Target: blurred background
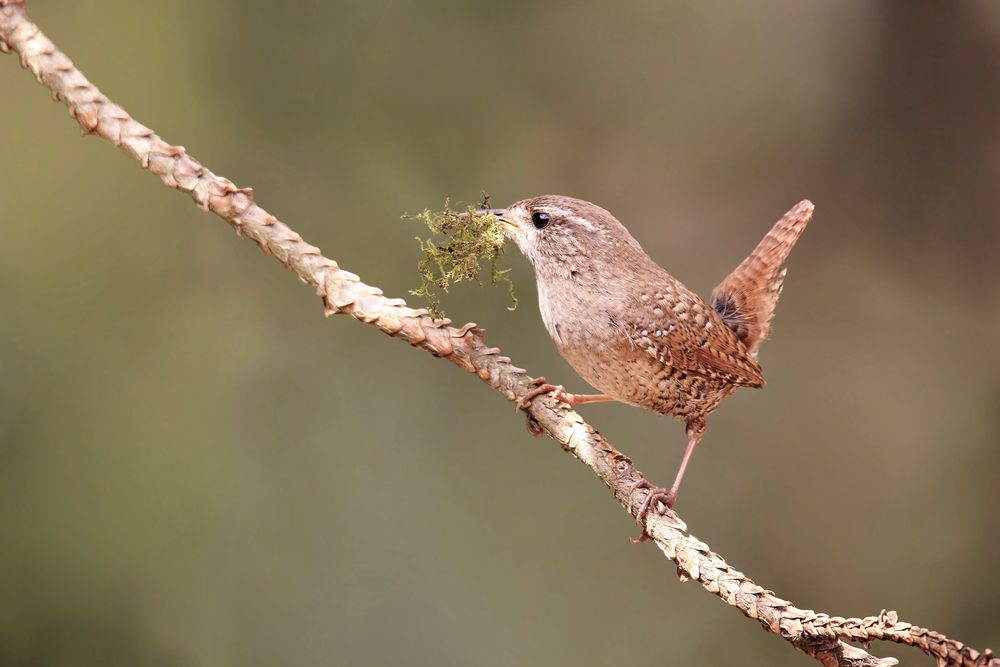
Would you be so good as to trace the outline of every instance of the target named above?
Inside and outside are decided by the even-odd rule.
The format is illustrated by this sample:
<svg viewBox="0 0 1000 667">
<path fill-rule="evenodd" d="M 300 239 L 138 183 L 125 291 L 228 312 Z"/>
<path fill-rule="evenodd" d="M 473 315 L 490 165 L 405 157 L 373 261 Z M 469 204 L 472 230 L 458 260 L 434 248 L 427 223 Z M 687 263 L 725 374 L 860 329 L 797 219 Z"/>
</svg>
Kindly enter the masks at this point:
<svg viewBox="0 0 1000 667">
<path fill-rule="evenodd" d="M 717 411 L 689 472 L 678 509 L 695 534 L 764 586 L 803 607 L 858 617 L 888 609 L 975 646 L 999 648 L 1000 288 L 1000 5 L 996 1 L 674 2 L 341 2 L 29 1 L 30 15 L 96 84 L 137 118 L 241 186 L 253 186 L 259 202 L 364 280 L 398 297 L 417 285 L 418 227 L 399 215 L 490 192 L 496 205 L 545 192 L 585 197 L 614 211 L 656 260 L 704 295 L 748 253 L 775 220 L 801 198 L 816 201 L 817 216 L 793 254 L 773 336 L 761 350 L 767 389 L 738 392 Z M 681 584 L 656 548 L 628 544 L 637 529 L 592 474 L 547 439 L 531 439 L 510 404 L 471 376 L 344 317 L 324 320 L 319 300 L 276 263 L 103 142 L 87 137 L 10 56 L 1 59 L 0 194 L 0 665 L 407 665 L 813 664 L 692 584 Z M 460 286 L 443 304 L 454 320 L 478 322 L 516 363 L 578 392 L 587 389 L 551 345 L 537 313 L 531 269 L 513 248 L 508 258 L 523 305 L 508 313 L 505 290 Z M 594 405 L 580 411 L 657 482 L 671 480 L 685 443 L 680 423 L 623 405 Z M 873 652 L 931 664 L 913 650 L 878 644 Z"/>
</svg>

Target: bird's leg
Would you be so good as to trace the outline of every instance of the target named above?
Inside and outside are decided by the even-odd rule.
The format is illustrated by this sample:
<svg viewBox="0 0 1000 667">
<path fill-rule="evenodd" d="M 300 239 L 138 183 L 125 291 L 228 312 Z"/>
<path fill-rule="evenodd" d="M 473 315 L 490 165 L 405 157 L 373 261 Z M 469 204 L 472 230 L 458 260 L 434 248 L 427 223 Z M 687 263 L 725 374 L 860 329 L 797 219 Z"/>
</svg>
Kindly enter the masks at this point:
<svg viewBox="0 0 1000 667">
<path fill-rule="evenodd" d="M 572 394 L 564 392 L 561 395 L 557 395 L 556 398 L 571 405 L 577 405 L 591 403 L 616 401 L 617 399 L 605 394 Z"/>
<path fill-rule="evenodd" d="M 701 440 L 705 428 L 704 423 L 699 424 L 689 424 L 687 429 L 688 441 L 686 449 L 672 486 L 669 493 L 675 498 L 682 480 L 689 461 L 694 450 Z M 667 506 L 672 507 L 672 502 Z"/>
<path fill-rule="evenodd" d="M 633 484 L 630 493 L 638 488 L 645 488 L 649 489 L 646 497 L 640 507 L 636 517 L 637 523 L 644 528 L 644 519 L 649 510 L 654 506 L 656 501 L 662 501 L 670 510 L 675 503 L 678 491 L 689 461 L 694 450 L 702 438 L 705 427 L 704 422 L 689 423 L 687 428 L 688 442 L 683 458 L 670 490 L 652 486 L 647 480 L 643 479 Z M 642 542 L 650 538 L 645 529 L 640 536 L 631 540 L 633 544 Z"/>
</svg>

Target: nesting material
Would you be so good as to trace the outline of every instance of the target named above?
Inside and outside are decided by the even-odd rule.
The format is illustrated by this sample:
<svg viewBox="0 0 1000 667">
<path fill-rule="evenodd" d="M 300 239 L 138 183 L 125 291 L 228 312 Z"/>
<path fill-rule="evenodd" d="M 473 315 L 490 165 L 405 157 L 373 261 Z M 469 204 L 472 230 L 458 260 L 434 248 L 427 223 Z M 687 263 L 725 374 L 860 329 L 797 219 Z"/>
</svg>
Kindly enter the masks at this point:
<svg viewBox="0 0 1000 667">
<path fill-rule="evenodd" d="M 518 303 L 509 274 L 510 269 L 500 269 L 497 262 L 503 254 L 505 238 L 503 227 L 496 216 L 488 212 L 488 201 L 484 200 L 478 208 L 470 206 L 460 211 L 453 210 L 447 200 L 443 211 L 425 210 L 421 213 L 403 215 L 404 220 L 419 221 L 425 224 L 432 234 L 427 238 L 417 237 L 423 256 L 418 265 L 421 285 L 409 293 L 425 299 L 429 311 L 433 317 L 444 317 L 440 293 L 447 293 L 452 285 L 464 281 L 474 281 L 482 287 L 484 283 L 482 276 L 487 263 L 490 285 L 505 284 L 511 300 L 510 310 L 514 310 Z"/>
</svg>

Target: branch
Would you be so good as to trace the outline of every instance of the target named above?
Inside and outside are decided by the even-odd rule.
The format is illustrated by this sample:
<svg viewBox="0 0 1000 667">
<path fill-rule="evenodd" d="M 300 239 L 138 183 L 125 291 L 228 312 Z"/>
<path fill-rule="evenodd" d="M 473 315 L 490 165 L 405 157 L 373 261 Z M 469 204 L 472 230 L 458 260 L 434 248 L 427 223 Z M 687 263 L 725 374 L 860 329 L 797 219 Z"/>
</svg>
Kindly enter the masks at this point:
<svg viewBox="0 0 1000 667">
<path fill-rule="evenodd" d="M 254 202 L 253 192 L 216 175 L 188 155 L 183 147 L 168 144 L 102 94 L 40 30 L 25 17 L 23 0 L 0 0 L 0 51 L 17 53 L 22 64 L 64 104 L 85 133 L 108 139 L 170 187 L 188 193 L 198 206 L 223 218 L 241 236 L 256 242 L 263 252 L 278 259 L 321 297 L 326 315 L 345 314 L 455 364 L 478 377 L 512 401 L 524 395 L 532 388 L 530 376 L 485 341 L 485 332 L 471 323 L 455 329 L 447 319 L 431 319 L 425 310 L 408 308 L 403 300 L 384 297 L 380 289 L 365 284 Z M 876 639 L 913 646 L 935 659 L 938 665 L 960 665 L 964 667 L 1000 667 L 1000 661 L 989 649 L 981 653 L 939 633 L 899 621 L 894 611 L 864 618 L 844 618 L 799 608 L 753 582 L 688 532 L 683 520 L 661 504 L 643 520 L 644 531 L 676 566 L 681 581 L 697 580 L 704 588 L 827 667 L 877 667 L 898 664 L 894 658 L 879 659 L 845 641 L 869 642 Z M 594 472 L 628 513 L 635 517 L 646 491 L 635 487 L 643 478 L 628 457 L 614 448 L 576 413 L 546 395 L 533 400 L 527 410 L 530 419 Z"/>
</svg>

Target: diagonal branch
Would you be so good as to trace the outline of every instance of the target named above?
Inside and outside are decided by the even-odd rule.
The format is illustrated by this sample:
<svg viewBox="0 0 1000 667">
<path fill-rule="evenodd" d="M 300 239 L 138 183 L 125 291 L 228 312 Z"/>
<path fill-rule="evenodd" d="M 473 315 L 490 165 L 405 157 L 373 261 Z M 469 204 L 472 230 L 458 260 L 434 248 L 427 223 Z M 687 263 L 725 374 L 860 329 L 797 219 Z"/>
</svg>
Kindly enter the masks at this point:
<svg viewBox="0 0 1000 667">
<path fill-rule="evenodd" d="M 384 297 L 379 289 L 361 282 L 358 276 L 346 271 L 253 201 L 253 192 L 216 175 L 188 155 L 183 147 L 168 144 L 102 94 L 40 30 L 25 17 L 23 0 L 0 0 L 0 51 L 14 51 L 39 82 L 50 89 L 55 99 L 63 101 L 84 132 L 108 139 L 170 187 L 188 193 L 202 209 L 213 212 L 234 227 L 238 235 L 254 240 L 265 253 L 278 259 L 321 297 L 326 315 L 345 314 L 449 361 L 476 375 L 512 401 L 525 395 L 533 387 L 527 374 L 485 341 L 485 332 L 471 323 L 455 329 L 447 319 L 430 319 L 425 310 L 408 308 L 403 300 Z M 943 665 L 970 667 L 1000 667 L 1000 661 L 988 649 L 982 653 L 930 630 L 899 621 L 894 611 L 864 618 L 843 618 L 798 608 L 759 586 L 690 534 L 678 516 L 661 504 L 644 518 L 643 529 L 677 568 L 681 581 L 696 580 L 707 590 L 827 667 L 875 667 L 898 664 L 894 658 L 879 659 L 845 641 L 883 640 L 916 647 Z M 530 418 L 564 448 L 592 469 L 630 516 L 636 516 L 645 492 L 635 484 L 644 479 L 627 456 L 615 449 L 577 414 L 546 395 L 533 400 L 527 409 Z"/>
</svg>

